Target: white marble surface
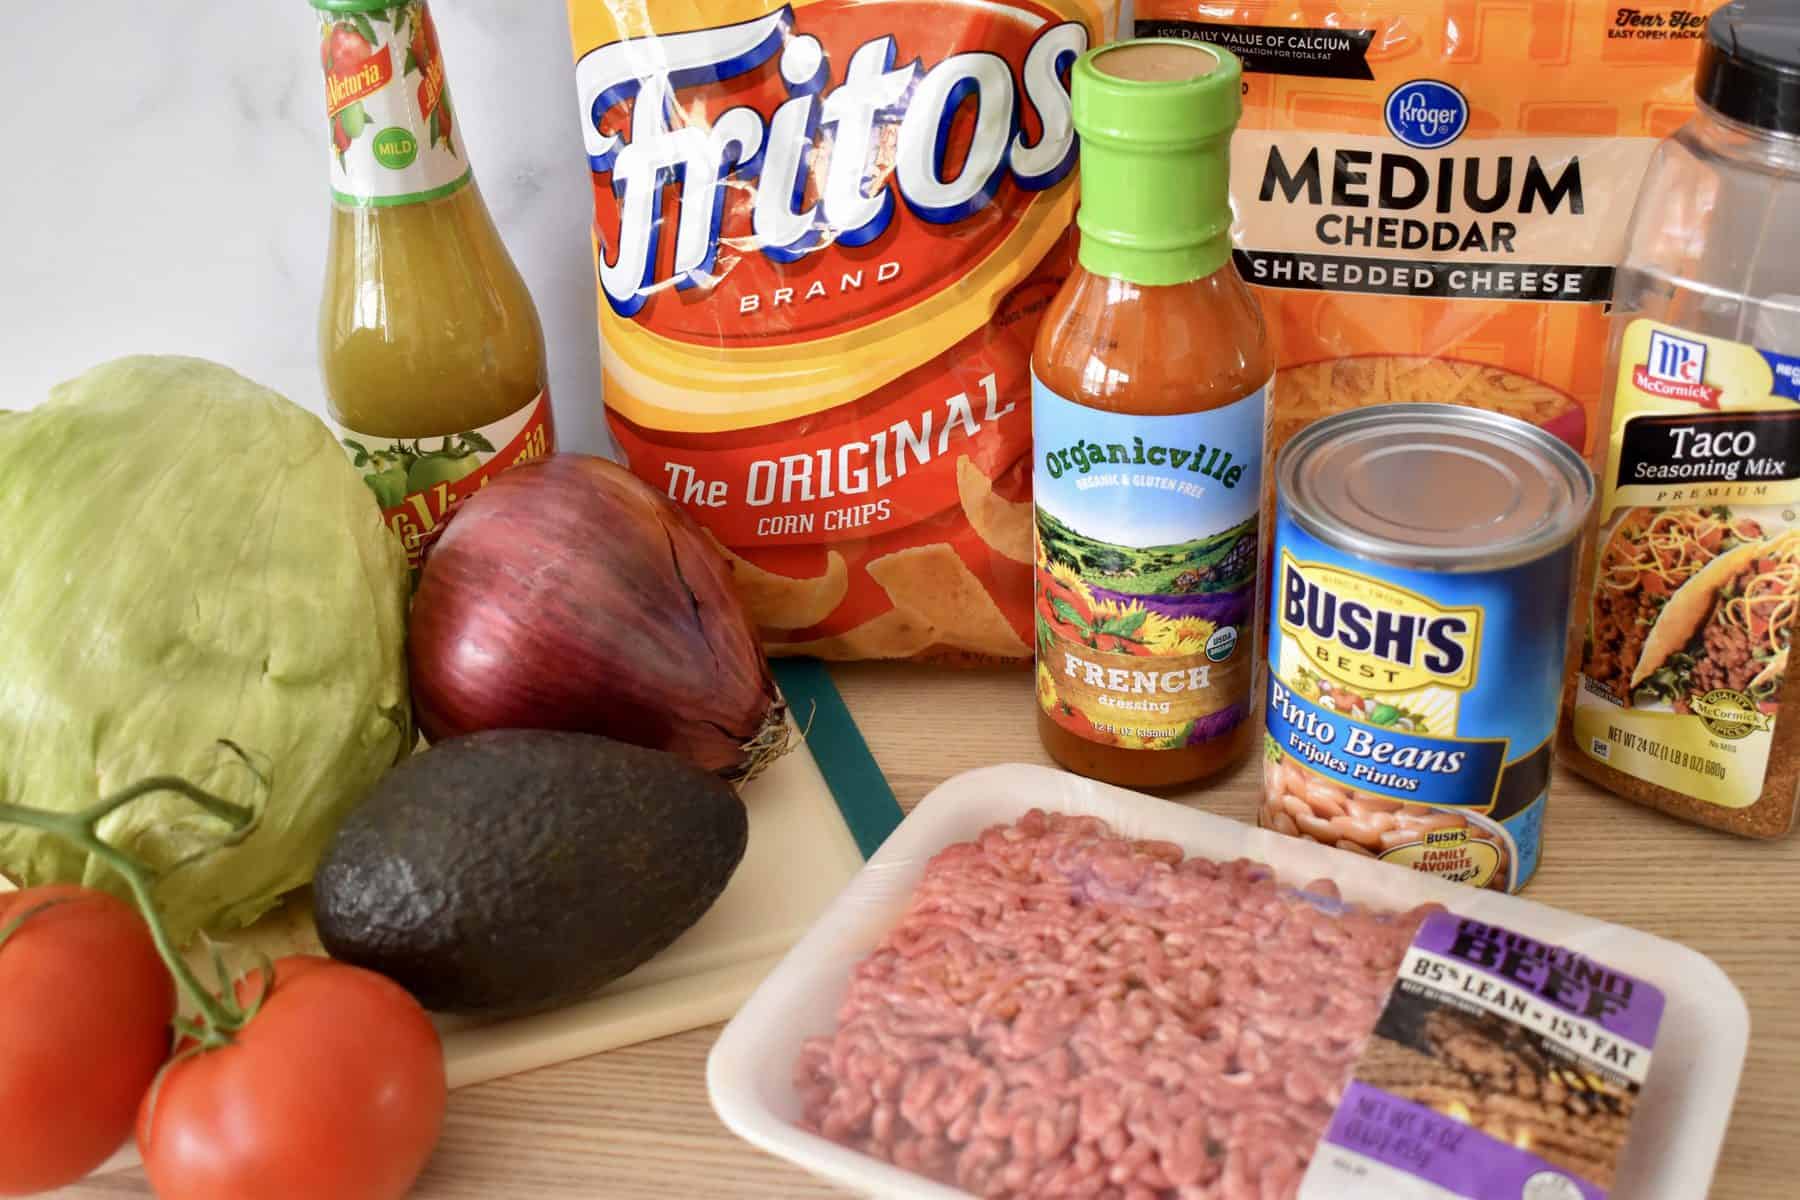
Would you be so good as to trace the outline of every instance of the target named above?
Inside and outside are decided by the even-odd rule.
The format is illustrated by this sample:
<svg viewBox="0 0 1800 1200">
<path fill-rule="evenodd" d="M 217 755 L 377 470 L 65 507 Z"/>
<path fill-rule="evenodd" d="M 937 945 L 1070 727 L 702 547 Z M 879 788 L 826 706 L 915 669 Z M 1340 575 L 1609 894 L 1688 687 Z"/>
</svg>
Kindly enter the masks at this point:
<svg viewBox="0 0 1800 1200">
<path fill-rule="evenodd" d="M 55 383 L 120 354 L 144 352 L 195 354 L 217 359 L 317 410 L 323 405 L 313 343 L 328 213 L 326 127 L 313 11 L 305 0 L 90 0 L 33 8 L 32 35 L 0 39 L 0 74 L 12 99 L 0 121 L 0 238 L 0 408 L 29 408 Z M 535 297 L 547 334 L 555 406 L 564 447 L 601 451 L 607 444 L 600 408 L 589 197 L 563 0 L 432 0 L 461 128 L 489 206 Z"/>
</svg>

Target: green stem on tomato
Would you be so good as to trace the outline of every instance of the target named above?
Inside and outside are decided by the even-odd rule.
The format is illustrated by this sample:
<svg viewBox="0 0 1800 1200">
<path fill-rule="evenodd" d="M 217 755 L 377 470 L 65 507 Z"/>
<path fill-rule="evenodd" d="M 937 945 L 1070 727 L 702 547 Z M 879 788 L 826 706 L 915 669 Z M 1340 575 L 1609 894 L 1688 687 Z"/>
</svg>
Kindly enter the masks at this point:
<svg viewBox="0 0 1800 1200">
<path fill-rule="evenodd" d="M 74 814 L 65 814 L 0 802 L 0 822 L 26 826 L 52 834 L 98 858 L 125 880 L 148 927 L 156 949 L 184 995 L 202 1016 L 202 1041 L 208 1045 L 224 1044 L 248 1019 L 233 1001 L 217 996 L 203 987 L 175 946 L 155 906 L 152 894 L 153 872 L 148 867 L 102 840 L 96 829 L 100 821 L 123 806 L 154 792 L 171 791 L 183 796 L 231 827 L 234 837 L 248 831 L 256 817 L 252 810 L 221 798 L 180 777 L 168 775 L 142 779 Z"/>
<path fill-rule="evenodd" d="M 61 904 L 67 903 L 67 899 L 53 899 L 33 906 L 17 915 L 5 925 L 0 927 L 0 948 L 4 948 L 7 941 L 19 931 L 29 919 Z"/>
</svg>

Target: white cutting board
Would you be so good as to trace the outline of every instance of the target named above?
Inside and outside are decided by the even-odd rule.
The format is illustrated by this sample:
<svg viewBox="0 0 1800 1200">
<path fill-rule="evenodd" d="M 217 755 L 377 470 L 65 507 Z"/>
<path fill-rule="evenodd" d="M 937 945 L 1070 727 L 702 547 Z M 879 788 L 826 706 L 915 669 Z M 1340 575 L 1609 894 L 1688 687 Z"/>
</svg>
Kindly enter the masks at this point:
<svg viewBox="0 0 1800 1200">
<path fill-rule="evenodd" d="M 824 779 L 796 729 L 795 748 L 742 790 L 750 818 L 747 854 L 718 902 L 697 924 L 660 955 L 583 1003 L 539 1016 L 483 1024 L 464 1019 L 440 1018 L 449 1084 L 453 1089 L 700 1027 L 729 1018 L 760 981 L 861 868 L 864 862 Z M 225 944 L 257 949 L 274 957 L 294 953 L 322 953 L 312 926 L 309 895 L 300 894 Z M 95 1173 L 106 1173 L 138 1165 L 135 1145 L 129 1143 Z M 196 958 L 203 980 L 211 977 Z"/>
</svg>

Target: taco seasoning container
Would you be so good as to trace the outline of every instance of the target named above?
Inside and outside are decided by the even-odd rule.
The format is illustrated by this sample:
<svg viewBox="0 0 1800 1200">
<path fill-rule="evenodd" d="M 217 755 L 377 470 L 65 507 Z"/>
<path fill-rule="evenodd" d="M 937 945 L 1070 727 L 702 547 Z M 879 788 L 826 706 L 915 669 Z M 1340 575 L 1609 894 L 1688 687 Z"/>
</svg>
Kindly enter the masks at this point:
<svg viewBox="0 0 1800 1200">
<path fill-rule="evenodd" d="M 1195 42 L 1153 39 L 1118 44 L 1081 56 L 1072 73 L 1073 120 L 1081 142 L 1080 262 L 1044 315 L 1033 354 L 1036 660 L 1039 735 L 1055 760 L 1080 774 L 1132 787 L 1168 786 L 1214 774 L 1241 760 L 1254 742 L 1249 713 L 1256 635 L 1259 506 L 1271 360 L 1261 310 L 1231 262 L 1228 145 L 1240 111 L 1241 64 L 1230 52 Z"/>
<path fill-rule="evenodd" d="M 1447 404 L 1398 404 L 1351 411 L 1314 422 L 1284 448 L 1276 461 L 1276 528 L 1272 571 L 1263 826 L 1475 886 L 1516 893 L 1538 867 L 1579 534 L 1593 504 L 1594 478 L 1576 451 L 1542 429 L 1503 415 Z"/>
<path fill-rule="evenodd" d="M 1709 21 L 1696 80 L 1698 112 L 1656 151 L 1630 224 L 1627 255 L 1618 274 L 1607 369 L 1609 398 L 1596 465 L 1602 484 L 1592 562 L 1584 564 L 1584 606 L 1572 655 L 1561 756 L 1572 769 L 1627 798 L 1706 825 L 1760 838 L 1787 834 L 1794 826 L 1800 773 L 1800 722 L 1781 716 L 1791 643 L 1800 603 L 1800 263 L 1791 250 L 1800 237 L 1800 12 L 1790 0 L 1739 0 L 1716 11 Z"/>
<path fill-rule="evenodd" d="M 468 162 L 447 85 L 435 27 L 426 0 L 311 0 L 318 11 L 330 146 L 331 226 L 319 325 L 319 353 L 330 417 L 416 567 L 452 508 L 500 469 L 547 454 L 554 448 L 544 342 L 536 309 L 491 220 Z"/>
</svg>

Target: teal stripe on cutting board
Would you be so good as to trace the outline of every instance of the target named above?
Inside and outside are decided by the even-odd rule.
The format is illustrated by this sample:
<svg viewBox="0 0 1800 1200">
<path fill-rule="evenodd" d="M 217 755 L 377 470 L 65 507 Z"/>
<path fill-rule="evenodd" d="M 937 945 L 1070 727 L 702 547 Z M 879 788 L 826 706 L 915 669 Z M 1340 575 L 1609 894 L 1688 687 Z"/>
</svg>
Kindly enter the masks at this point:
<svg viewBox="0 0 1800 1200">
<path fill-rule="evenodd" d="M 808 746 L 864 859 L 868 859 L 902 821 L 903 813 L 823 663 L 807 659 L 782 659 L 771 663 L 774 676 L 788 702 L 796 723 L 806 732 Z"/>
</svg>

